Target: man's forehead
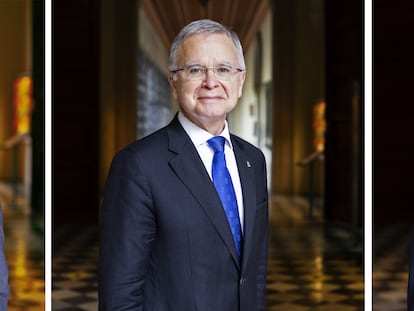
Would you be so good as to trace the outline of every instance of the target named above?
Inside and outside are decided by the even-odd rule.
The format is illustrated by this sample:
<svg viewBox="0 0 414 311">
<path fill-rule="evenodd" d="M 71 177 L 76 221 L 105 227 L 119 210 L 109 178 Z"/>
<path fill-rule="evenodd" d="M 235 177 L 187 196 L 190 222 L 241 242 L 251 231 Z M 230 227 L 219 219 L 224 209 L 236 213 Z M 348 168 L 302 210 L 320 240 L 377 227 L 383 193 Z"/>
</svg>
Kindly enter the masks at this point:
<svg viewBox="0 0 414 311">
<path fill-rule="evenodd" d="M 227 44 L 229 43 L 233 45 L 233 43 L 231 39 L 226 33 L 217 32 L 209 33 L 211 32 L 208 32 L 204 33 L 197 33 L 186 36 L 180 45 L 182 46 L 189 42 L 194 41 L 203 41 L 207 39 L 213 39 L 218 38 L 220 43 Z"/>
<path fill-rule="evenodd" d="M 212 53 L 217 53 L 216 49 L 224 51 L 226 55 L 231 54 L 237 58 L 237 50 L 233 43 L 231 39 L 227 34 L 223 33 L 199 33 L 197 34 L 193 34 L 185 38 L 182 42 L 178 49 L 178 57 L 185 57 L 190 54 L 196 53 L 204 55 L 208 55 Z M 212 41 L 207 42 L 205 41 L 212 38 Z"/>
</svg>

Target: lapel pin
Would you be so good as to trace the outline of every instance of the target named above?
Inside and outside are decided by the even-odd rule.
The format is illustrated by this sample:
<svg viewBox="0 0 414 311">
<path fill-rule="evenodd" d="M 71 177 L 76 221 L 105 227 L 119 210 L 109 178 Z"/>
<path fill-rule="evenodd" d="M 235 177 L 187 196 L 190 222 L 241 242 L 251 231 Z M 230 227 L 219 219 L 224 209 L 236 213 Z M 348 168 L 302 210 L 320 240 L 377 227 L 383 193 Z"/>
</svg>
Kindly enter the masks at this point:
<svg viewBox="0 0 414 311">
<path fill-rule="evenodd" d="M 248 161 L 246 161 L 246 164 L 248 168 L 251 168 L 251 163 Z"/>
</svg>

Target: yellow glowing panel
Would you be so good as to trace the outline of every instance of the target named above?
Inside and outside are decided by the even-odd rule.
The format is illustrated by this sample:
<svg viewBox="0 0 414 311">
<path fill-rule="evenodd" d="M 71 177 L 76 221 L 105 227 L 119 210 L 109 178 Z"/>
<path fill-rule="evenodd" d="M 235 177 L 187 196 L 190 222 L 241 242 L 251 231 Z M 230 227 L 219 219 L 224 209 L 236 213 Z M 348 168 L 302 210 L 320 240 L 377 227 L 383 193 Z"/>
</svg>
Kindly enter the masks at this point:
<svg viewBox="0 0 414 311">
<path fill-rule="evenodd" d="M 324 151 L 326 126 L 325 113 L 326 104 L 324 101 L 320 101 L 314 105 L 313 114 L 313 135 L 314 133 L 313 146 L 315 151 Z"/>
<path fill-rule="evenodd" d="M 16 134 L 25 134 L 30 132 L 31 124 L 31 114 L 33 109 L 32 86 L 32 79 L 28 76 L 24 76 L 15 80 L 14 87 L 14 111 L 15 113 L 14 118 L 14 122 L 15 130 Z"/>
</svg>

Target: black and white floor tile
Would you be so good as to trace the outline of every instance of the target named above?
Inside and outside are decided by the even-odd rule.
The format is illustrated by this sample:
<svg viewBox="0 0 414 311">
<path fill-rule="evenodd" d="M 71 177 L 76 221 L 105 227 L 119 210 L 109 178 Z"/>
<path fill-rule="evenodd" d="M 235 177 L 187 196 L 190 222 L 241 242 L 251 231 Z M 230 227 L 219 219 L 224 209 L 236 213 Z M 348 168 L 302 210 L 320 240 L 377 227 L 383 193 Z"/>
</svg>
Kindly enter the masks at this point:
<svg viewBox="0 0 414 311">
<path fill-rule="evenodd" d="M 0 183 L 0 200 L 3 211 L 3 226 L 5 238 L 5 242 L 4 249 L 9 271 L 9 279 L 10 295 L 8 305 L 8 311 L 44 311 L 45 307 L 44 254 L 44 226 L 43 219 L 38 219 L 34 218 L 30 211 L 30 207 L 27 202 L 23 197 L 19 196 L 14 197 L 10 185 L 4 183 Z"/>
<path fill-rule="evenodd" d="M 268 310 L 291 311 L 308 311 L 319 310 L 352 311 L 363 310 L 363 293 L 362 254 L 361 245 L 354 241 L 350 242 L 350 232 L 329 228 L 322 223 L 316 209 L 313 221 L 305 219 L 306 212 L 306 202 L 300 199 L 276 198 L 271 205 L 272 230 L 269 260 L 269 268 L 267 290 Z M 55 227 L 54 233 L 53 268 L 53 310 L 60 311 L 82 311 L 97 310 L 97 284 L 96 280 L 98 247 L 98 226 L 83 227 L 79 225 Z"/>
<path fill-rule="evenodd" d="M 373 311 L 407 311 L 407 306 L 406 302 L 407 296 L 408 266 L 408 247 L 413 227 L 411 224 L 396 224 L 392 225 L 382 225 L 374 226 L 374 240 L 373 247 L 374 251 L 373 266 Z"/>
<path fill-rule="evenodd" d="M 321 208 L 315 208 L 312 221 L 305 217 L 308 213 L 306 200 L 299 198 L 273 197 L 270 208 L 271 228 L 267 292 L 268 311 L 350 311 L 363 310 L 364 298 L 362 233 L 331 224 L 321 222 Z M 19 198 L 16 206 L 11 205 L 9 189 L 0 185 L 0 199 L 4 211 L 5 250 L 10 272 L 9 280 L 11 291 L 8 311 L 40 311 L 45 309 L 44 290 L 44 258 L 43 229 L 40 221 L 34 222 L 30 214 L 30 207 Z M 99 230 L 98 226 L 66 225 L 54 226 L 53 235 L 52 288 L 52 311 L 97 311 L 97 263 Z M 375 227 L 374 235 L 373 290 L 373 311 L 406 311 L 406 293 L 408 273 L 408 260 L 407 251 L 412 225 L 392 225 Z"/>
</svg>

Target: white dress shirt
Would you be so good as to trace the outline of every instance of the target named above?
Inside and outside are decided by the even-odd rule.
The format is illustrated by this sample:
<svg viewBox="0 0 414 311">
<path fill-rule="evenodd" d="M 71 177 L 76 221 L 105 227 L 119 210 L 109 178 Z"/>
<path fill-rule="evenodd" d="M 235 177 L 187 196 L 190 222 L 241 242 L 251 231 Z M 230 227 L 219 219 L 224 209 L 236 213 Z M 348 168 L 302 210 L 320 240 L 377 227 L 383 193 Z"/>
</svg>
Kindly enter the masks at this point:
<svg viewBox="0 0 414 311">
<path fill-rule="evenodd" d="M 214 136 L 214 135 L 199 127 L 187 118 L 179 111 L 178 119 L 186 132 L 189 136 L 195 147 L 211 179 L 212 179 L 212 164 L 214 153 L 213 149 L 209 146 L 207 141 Z M 227 121 L 226 120 L 224 129 L 220 135 L 225 138 L 225 144 L 224 151 L 226 160 L 226 164 L 230 174 L 234 188 L 236 196 L 242 232 L 243 232 L 244 224 L 243 199 L 240 179 L 237 165 L 230 137 Z"/>
</svg>

